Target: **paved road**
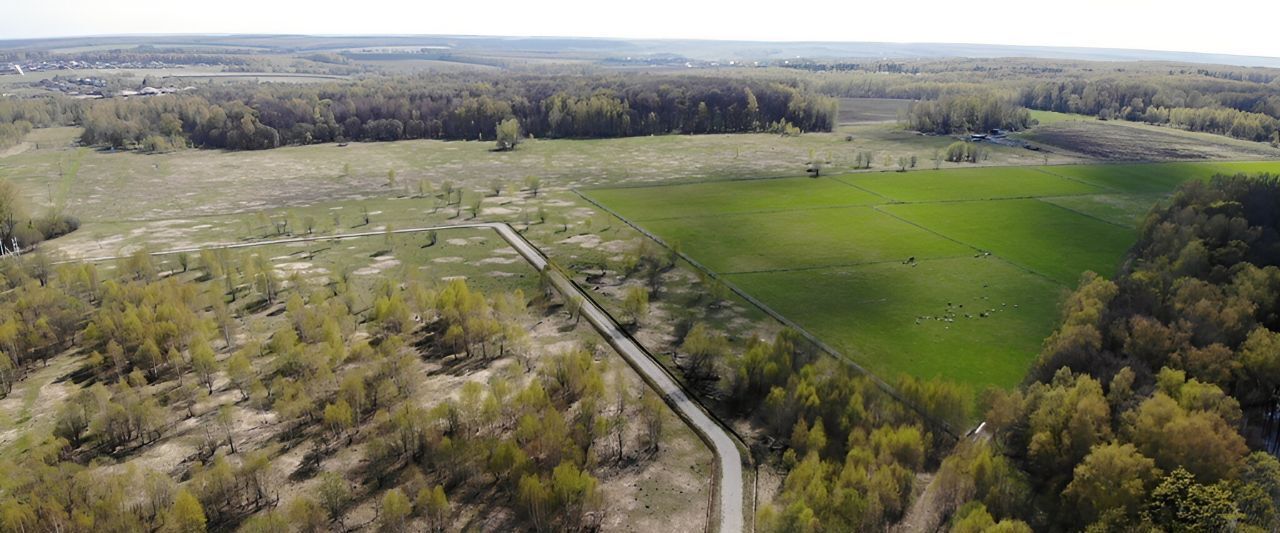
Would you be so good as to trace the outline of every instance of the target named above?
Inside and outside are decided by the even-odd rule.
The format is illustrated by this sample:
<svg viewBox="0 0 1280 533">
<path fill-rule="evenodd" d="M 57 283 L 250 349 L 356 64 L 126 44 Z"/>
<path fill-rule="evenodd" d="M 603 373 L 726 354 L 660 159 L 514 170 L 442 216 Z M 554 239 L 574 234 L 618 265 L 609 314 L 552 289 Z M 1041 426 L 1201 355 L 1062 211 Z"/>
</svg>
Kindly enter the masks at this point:
<svg viewBox="0 0 1280 533">
<path fill-rule="evenodd" d="M 549 262 L 537 248 L 506 223 L 472 223 L 392 230 L 397 234 L 456 229 L 493 229 L 538 271 L 547 271 L 553 285 L 566 297 L 579 297 L 583 303 L 581 314 L 666 400 L 688 424 L 709 443 L 718 461 L 715 492 L 718 496 L 716 506 L 719 510 L 719 532 L 736 533 L 744 530 L 744 481 L 742 456 L 732 436 L 697 403 L 685 393 L 670 374 L 601 307 L 575 284 L 555 269 L 548 269 Z M 208 246 L 204 248 L 220 248 L 233 249 L 304 242 L 335 240 L 384 235 L 385 230 L 357 233 L 293 238 L 267 241 Z M 203 248 L 195 247 L 154 252 L 150 255 L 163 255 L 186 252 L 197 252 Z M 102 261 L 122 258 L 113 256 L 88 259 L 83 261 Z"/>
</svg>

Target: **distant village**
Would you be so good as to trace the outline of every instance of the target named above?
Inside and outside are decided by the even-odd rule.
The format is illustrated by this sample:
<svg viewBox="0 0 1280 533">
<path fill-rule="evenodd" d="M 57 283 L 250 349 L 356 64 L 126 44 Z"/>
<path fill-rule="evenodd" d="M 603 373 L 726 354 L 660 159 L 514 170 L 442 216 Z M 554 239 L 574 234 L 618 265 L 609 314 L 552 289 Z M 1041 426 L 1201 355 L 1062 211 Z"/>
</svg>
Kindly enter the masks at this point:
<svg viewBox="0 0 1280 533">
<path fill-rule="evenodd" d="M 142 61 L 115 61 L 97 60 L 93 61 L 60 59 L 43 59 L 41 60 L 29 60 L 10 63 L 7 69 L 0 69 L 0 75 L 23 75 L 27 73 L 66 70 L 109 69 L 152 69 L 171 68 L 181 66 L 154 60 Z"/>
<path fill-rule="evenodd" d="M 136 96 L 151 96 L 178 92 L 194 88 L 165 86 L 159 87 L 124 88 L 120 80 L 109 77 L 88 76 L 82 77 L 56 75 L 49 78 L 43 78 L 32 82 L 31 86 L 77 98 L 101 98 L 115 96 L 129 97 Z M 0 75 L 11 75 L 24 76 L 30 73 L 55 71 L 92 70 L 159 69 L 176 67 L 176 65 L 158 61 L 125 61 L 119 62 L 103 61 L 55 60 L 42 60 L 10 64 L 7 68 L 0 68 Z"/>
<path fill-rule="evenodd" d="M 68 77 L 56 76 L 52 78 L 42 79 L 31 85 L 76 98 L 89 99 L 117 96 L 122 97 L 144 97 L 175 93 L 195 89 L 194 87 L 183 87 L 163 86 L 159 87 L 145 86 L 136 89 L 130 88 L 123 88 L 118 80 L 96 77 Z"/>
</svg>

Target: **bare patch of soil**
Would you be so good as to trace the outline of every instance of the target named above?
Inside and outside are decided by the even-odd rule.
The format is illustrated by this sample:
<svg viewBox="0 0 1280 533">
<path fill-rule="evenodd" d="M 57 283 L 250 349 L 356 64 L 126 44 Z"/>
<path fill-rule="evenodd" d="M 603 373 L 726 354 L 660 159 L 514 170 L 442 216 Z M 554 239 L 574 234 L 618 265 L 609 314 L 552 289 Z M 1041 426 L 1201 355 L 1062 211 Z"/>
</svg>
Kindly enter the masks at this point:
<svg viewBox="0 0 1280 533">
<path fill-rule="evenodd" d="M 1206 134 L 1200 134 L 1152 126 L 1108 122 L 1066 121 L 1036 127 L 1026 134 L 1027 138 L 1036 142 L 1081 154 L 1090 158 L 1113 161 L 1242 159 L 1280 156 L 1280 151 L 1264 144 L 1247 142 Z"/>
</svg>

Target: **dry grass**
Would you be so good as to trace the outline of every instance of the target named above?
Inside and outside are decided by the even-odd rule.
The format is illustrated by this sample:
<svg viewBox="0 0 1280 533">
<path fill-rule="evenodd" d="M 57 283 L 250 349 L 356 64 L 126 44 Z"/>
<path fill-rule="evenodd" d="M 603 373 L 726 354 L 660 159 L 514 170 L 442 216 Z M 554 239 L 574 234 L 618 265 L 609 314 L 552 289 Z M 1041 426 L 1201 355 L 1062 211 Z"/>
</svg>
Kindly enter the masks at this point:
<svg viewBox="0 0 1280 533">
<path fill-rule="evenodd" d="M 1039 126 L 1024 135 L 1030 140 L 1091 158 L 1108 161 L 1140 161 L 1280 158 L 1280 151 L 1265 144 L 1242 141 L 1216 135 L 1183 131 L 1170 128 L 1112 121 L 1062 121 Z"/>
</svg>

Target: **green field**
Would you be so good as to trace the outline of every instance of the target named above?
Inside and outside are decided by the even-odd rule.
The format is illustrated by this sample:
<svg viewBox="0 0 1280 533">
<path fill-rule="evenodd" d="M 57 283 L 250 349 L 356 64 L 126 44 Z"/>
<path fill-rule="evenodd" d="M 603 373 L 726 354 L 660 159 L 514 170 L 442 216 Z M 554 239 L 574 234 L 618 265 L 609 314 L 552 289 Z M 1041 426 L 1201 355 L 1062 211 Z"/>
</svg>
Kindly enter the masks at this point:
<svg viewBox="0 0 1280 533">
<path fill-rule="evenodd" d="M 599 201 L 628 212 L 633 220 L 649 220 L 661 218 L 730 214 L 769 210 L 779 210 L 821 207 L 856 206 L 880 203 L 883 198 L 830 178 L 784 178 L 776 179 L 745 180 L 727 188 L 722 181 L 697 183 L 666 187 L 643 187 L 599 190 L 595 195 Z"/>
<path fill-rule="evenodd" d="M 947 237 L 992 254 L 1012 264 L 1051 279 L 1065 286 L 1074 286 L 1083 271 L 1091 270 L 1110 276 L 1116 271 L 1121 257 L 1137 236 L 1133 229 L 1097 220 L 1039 200 L 1021 200 L 891 205 L 882 209 Z"/>
<path fill-rule="evenodd" d="M 585 190 L 581 192 L 654 234 L 887 380 L 902 372 L 922 378 L 943 377 L 979 389 L 988 386 L 1010 387 L 1019 381 L 1059 317 L 1058 304 L 1086 270 L 1114 276 L 1144 214 L 1185 180 L 1206 179 L 1216 173 L 1280 171 L 1280 163 L 1237 163 L 1217 162 L 982 168 L 933 171 L 857 173 L 820 179 L 794 178 Z"/>
<path fill-rule="evenodd" d="M 753 214 L 654 220 L 643 224 L 667 241 L 689 252 L 709 268 L 723 273 L 806 268 L 882 262 L 902 262 L 913 255 L 919 259 L 970 255 L 969 248 L 869 207 L 798 210 Z"/>
<path fill-rule="evenodd" d="M 901 371 L 916 376 L 940 376 L 971 385 L 990 384 L 1009 386 L 1021 380 L 1029 360 L 1057 319 L 1056 305 L 1065 288 L 994 258 L 963 257 L 920 261 L 917 267 L 891 263 L 787 272 L 728 275 L 728 280 L 813 332 L 872 371 L 887 378 Z"/>
<path fill-rule="evenodd" d="M 1098 120 L 1094 117 L 1085 115 L 1038 110 L 1029 110 L 1030 116 L 1040 124 L 1052 124 L 1060 122 Z"/>
<path fill-rule="evenodd" d="M 856 174 L 837 178 L 843 181 L 893 200 L 905 202 L 916 202 L 972 200 L 1097 193 L 1106 191 L 1096 186 L 1045 172 L 1033 167 L 1008 167 L 999 169 L 973 168 L 942 171 L 886 172 Z"/>
</svg>

